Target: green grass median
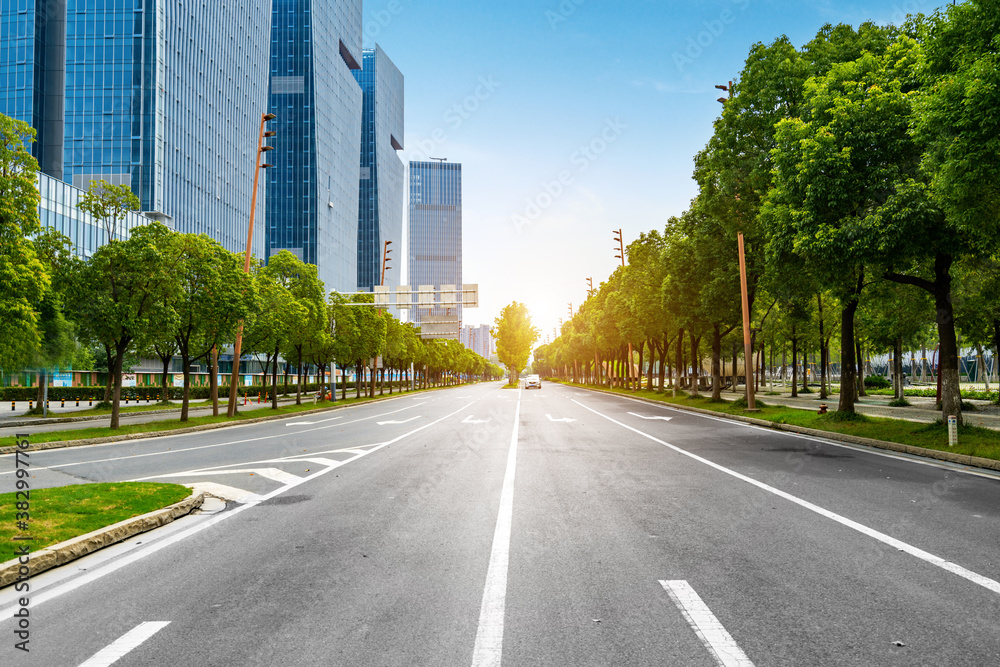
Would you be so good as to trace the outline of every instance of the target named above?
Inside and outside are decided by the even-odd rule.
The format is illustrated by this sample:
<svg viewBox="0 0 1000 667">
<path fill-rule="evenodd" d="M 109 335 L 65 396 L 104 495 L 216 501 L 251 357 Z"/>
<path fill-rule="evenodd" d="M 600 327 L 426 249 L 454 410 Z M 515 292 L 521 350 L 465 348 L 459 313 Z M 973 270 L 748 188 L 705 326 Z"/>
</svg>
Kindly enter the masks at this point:
<svg viewBox="0 0 1000 667">
<path fill-rule="evenodd" d="M 873 417 L 857 414 L 848 418 L 835 411 L 821 416 L 814 411 L 780 406 L 765 406 L 758 412 L 749 414 L 740 406 L 728 401 L 714 401 L 708 396 L 691 397 L 684 392 L 678 392 L 678 397 L 647 390 L 633 392 L 615 388 L 612 393 L 655 400 L 669 404 L 699 408 L 725 414 L 746 416 L 781 424 L 786 424 L 825 431 L 990 459 L 1000 460 L 1000 432 L 990 429 L 972 426 L 963 426 L 958 429 L 958 444 L 952 448 L 948 446 L 947 425 L 940 422 L 932 423 L 922 423 L 890 418 Z M 590 387 L 608 392 L 607 388 Z"/>
<path fill-rule="evenodd" d="M 116 523 L 134 517 L 172 505 L 192 495 L 189 488 L 175 484 L 128 482 L 73 485 L 62 487 L 29 490 L 26 501 L 24 491 L 0 494 L 0 562 L 5 562 L 15 557 L 15 548 L 27 543 L 35 551 Z M 22 503 L 21 508 L 27 507 L 29 517 L 21 531 L 19 524 L 24 518 L 17 503 Z M 13 537 L 28 535 L 33 538 L 30 542 L 15 541 Z M 14 478 L 10 478 L 10 485 L 14 486 Z"/>
</svg>

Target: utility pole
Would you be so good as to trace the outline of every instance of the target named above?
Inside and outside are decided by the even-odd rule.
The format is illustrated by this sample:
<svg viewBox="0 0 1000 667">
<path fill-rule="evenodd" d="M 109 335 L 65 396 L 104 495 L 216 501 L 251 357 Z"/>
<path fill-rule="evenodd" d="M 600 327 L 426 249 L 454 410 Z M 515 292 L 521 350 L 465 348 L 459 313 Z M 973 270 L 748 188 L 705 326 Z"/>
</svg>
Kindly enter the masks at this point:
<svg viewBox="0 0 1000 667">
<path fill-rule="evenodd" d="M 384 247 L 382 267 L 380 285 L 384 286 L 385 282 L 385 275 L 387 268 L 391 268 L 389 264 L 390 259 L 389 255 L 392 251 L 389 247 L 392 243 L 391 239 L 384 242 Z"/>
<path fill-rule="evenodd" d="M 614 249 L 620 254 L 615 255 L 615 257 L 621 259 L 621 264 L 624 269 L 626 265 L 626 255 L 624 248 L 622 230 L 620 229 L 616 231 L 613 229 L 614 238 L 618 243 L 618 247 Z M 629 380 L 632 381 L 633 377 L 633 370 L 632 366 L 633 352 L 631 341 L 628 344 L 628 352 L 627 371 Z M 633 391 L 636 389 L 633 385 Z"/>
<path fill-rule="evenodd" d="M 746 392 L 747 411 L 753 412 L 757 411 L 755 404 L 754 376 L 756 367 L 751 371 L 752 356 L 753 356 L 751 337 L 749 305 L 743 232 L 738 232 L 738 248 L 741 289 L 742 321 L 744 337 L 744 354 L 745 358 Z M 716 85 L 715 87 L 727 93 L 727 97 L 721 97 L 717 100 L 724 105 L 732 99 L 733 85 L 731 79 L 727 85 Z"/>
<path fill-rule="evenodd" d="M 255 170 L 246 248 L 244 269 L 245 273 L 249 273 L 258 188 L 259 173 L 262 168 L 269 168 L 275 165 L 261 163 L 261 157 L 264 153 L 274 150 L 274 146 L 264 145 L 264 139 L 276 136 L 276 131 L 266 131 L 266 123 L 276 118 L 275 114 L 264 112 L 261 116 L 257 151 L 255 155 Z M 238 391 L 240 363 L 243 328 L 243 323 L 241 320 L 235 342 L 227 417 L 231 418 L 235 416 Z"/>
<path fill-rule="evenodd" d="M 588 284 L 588 291 L 587 289 L 588 298 L 592 297 L 594 294 L 593 283 L 593 279 L 589 276 L 586 280 Z"/>
</svg>

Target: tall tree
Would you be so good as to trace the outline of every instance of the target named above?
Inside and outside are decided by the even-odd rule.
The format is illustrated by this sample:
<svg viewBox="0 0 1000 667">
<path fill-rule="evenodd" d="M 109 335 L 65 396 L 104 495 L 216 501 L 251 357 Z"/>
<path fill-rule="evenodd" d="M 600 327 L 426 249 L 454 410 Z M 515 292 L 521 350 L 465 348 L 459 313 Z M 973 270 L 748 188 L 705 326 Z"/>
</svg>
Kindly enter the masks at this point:
<svg viewBox="0 0 1000 667">
<path fill-rule="evenodd" d="M 35 131 L 28 124 L 0 114 L 0 341 L 0 368 L 19 370 L 27 365 L 40 350 L 39 315 L 34 306 L 40 302 L 50 286 L 49 277 L 44 266 L 39 260 L 29 237 L 40 229 L 38 210 L 40 198 L 36 183 L 37 162 L 31 155 L 28 145 L 34 141 Z"/>
<path fill-rule="evenodd" d="M 539 330 L 532 325 L 530 315 L 527 308 L 524 304 L 515 301 L 503 308 L 499 317 L 495 319 L 495 326 L 491 329 L 497 348 L 497 353 L 500 360 L 509 370 L 511 384 L 517 384 L 521 372 L 526 366 L 532 347 L 539 337 Z"/>
</svg>

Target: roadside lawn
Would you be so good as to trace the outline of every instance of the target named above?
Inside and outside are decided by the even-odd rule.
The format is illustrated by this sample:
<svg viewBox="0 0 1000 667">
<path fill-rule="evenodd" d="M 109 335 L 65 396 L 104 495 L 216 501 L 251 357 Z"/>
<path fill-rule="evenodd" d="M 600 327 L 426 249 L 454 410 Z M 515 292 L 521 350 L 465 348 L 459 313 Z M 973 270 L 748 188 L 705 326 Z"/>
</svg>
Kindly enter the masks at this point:
<svg viewBox="0 0 1000 667">
<path fill-rule="evenodd" d="M 633 392 L 615 388 L 613 393 L 650 399 L 670 404 L 700 408 L 726 414 L 749 416 L 763 420 L 832 432 L 991 459 L 1000 460 L 1000 432 L 990 429 L 972 426 L 964 426 L 958 429 L 958 445 L 949 448 L 947 425 L 941 422 L 933 423 L 919 423 L 896 419 L 871 417 L 858 414 L 848 418 L 836 411 L 821 415 L 813 411 L 780 406 L 768 406 L 750 415 L 738 404 L 728 401 L 713 401 L 707 396 L 692 397 L 683 392 L 678 392 L 678 397 L 647 390 Z M 605 388 L 588 386 L 595 389 L 610 391 Z M 765 396 L 762 403 L 768 404 Z"/>
<path fill-rule="evenodd" d="M 128 482 L 72 485 L 61 487 L 30 490 L 26 501 L 23 490 L 18 498 L 15 492 L 0 494 L 0 562 L 5 562 L 15 557 L 15 548 L 26 543 L 35 551 L 139 515 L 177 503 L 191 495 L 191 489 L 175 484 Z M 30 542 L 14 541 L 14 537 L 26 535 L 33 538 Z M 27 520 L 19 513 L 27 511 Z M 10 486 L 15 486 L 12 478 Z"/>
</svg>

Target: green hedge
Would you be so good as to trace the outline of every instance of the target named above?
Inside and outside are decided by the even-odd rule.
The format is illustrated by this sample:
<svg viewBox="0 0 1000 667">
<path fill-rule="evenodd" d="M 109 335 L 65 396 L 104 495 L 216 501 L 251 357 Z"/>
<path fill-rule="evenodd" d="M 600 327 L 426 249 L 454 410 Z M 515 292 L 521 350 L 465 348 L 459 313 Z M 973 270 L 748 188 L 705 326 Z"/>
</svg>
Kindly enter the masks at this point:
<svg viewBox="0 0 1000 667">
<path fill-rule="evenodd" d="M 82 401 L 92 399 L 96 402 L 103 398 L 105 386 L 91 386 L 87 387 L 48 387 L 48 401 L 74 401 L 78 398 Z M 0 401 L 27 401 L 36 399 L 38 387 L 1 387 L 0 392 Z M 133 402 L 137 398 L 142 401 L 149 397 L 150 402 L 159 401 L 162 389 L 158 387 L 127 387 L 122 389 L 122 400 L 127 399 Z M 201 400 L 210 398 L 210 386 L 197 386 L 190 388 L 189 398 Z M 255 397 L 260 393 L 266 393 L 270 399 L 270 387 L 254 386 L 240 388 L 240 396 L 246 395 Z M 172 400 L 180 400 L 183 396 L 183 387 L 167 387 Z M 319 386 L 316 382 L 304 385 L 304 392 L 318 392 Z M 228 385 L 220 385 L 219 396 L 228 396 Z M 296 384 L 289 381 L 288 391 L 291 396 L 296 393 Z M 284 392 L 284 385 L 279 377 L 278 388 L 279 397 Z M 354 390 L 354 383 L 348 383 L 348 390 Z M 341 383 L 336 387 L 340 391 Z"/>
</svg>

